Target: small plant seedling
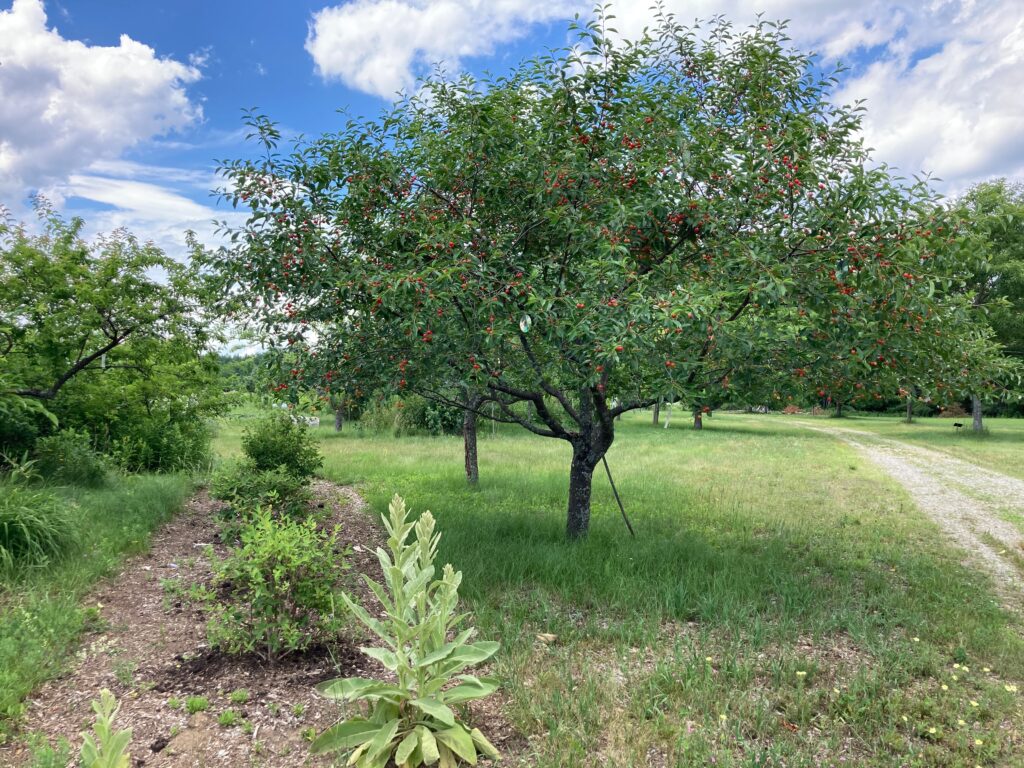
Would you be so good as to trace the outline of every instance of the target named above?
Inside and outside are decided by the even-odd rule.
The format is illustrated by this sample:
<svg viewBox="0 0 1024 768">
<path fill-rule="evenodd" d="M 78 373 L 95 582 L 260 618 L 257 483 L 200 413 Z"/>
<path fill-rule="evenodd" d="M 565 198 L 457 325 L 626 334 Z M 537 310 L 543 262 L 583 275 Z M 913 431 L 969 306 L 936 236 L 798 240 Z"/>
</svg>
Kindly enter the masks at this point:
<svg viewBox="0 0 1024 768">
<path fill-rule="evenodd" d="M 138 666 L 134 661 L 128 660 L 121 660 L 115 663 L 113 671 L 114 675 L 118 682 L 128 688 L 134 687 L 134 674 Z"/>
<path fill-rule="evenodd" d="M 305 711 L 305 705 L 301 703 L 296 703 L 292 708 L 292 713 L 295 718 L 300 718 L 304 715 Z"/>
<path fill-rule="evenodd" d="M 244 689 L 238 689 L 233 691 L 229 695 L 229 700 L 235 704 L 244 704 L 248 702 L 250 697 L 248 690 Z"/>
<path fill-rule="evenodd" d="M 302 738 L 307 741 L 312 742 L 316 739 L 317 736 L 316 729 L 312 727 L 309 727 L 302 730 L 301 733 Z"/>
<path fill-rule="evenodd" d="M 223 727 L 233 727 L 239 724 L 239 714 L 234 710 L 228 709 L 221 713 L 218 718 L 218 724 Z"/>
<path fill-rule="evenodd" d="M 109 690 L 104 689 L 100 695 L 100 699 L 92 702 L 92 708 L 96 716 L 93 733 L 83 732 L 83 743 L 80 754 L 80 763 L 83 768 L 128 768 L 130 761 L 128 749 L 132 733 L 130 729 L 118 731 L 113 730 L 113 722 L 119 709 L 116 699 Z"/>
<path fill-rule="evenodd" d="M 277 702 L 271 701 L 266 704 L 269 713 L 273 716 L 277 716 L 280 712 L 280 706 Z"/>
<path fill-rule="evenodd" d="M 166 702 L 167 706 L 172 710 L 179 710 L 182 706 L 182 701 L 175 697 L 171 697 Z"/>
<path fill-rule="evenodd" d="M 209 705 L 208 698 L 201 696 L 196 696 L 192 697 L 189 697 L 186 702 L 186 709 L 190 715 L 205 711 L 208 709 Z"/>
<path fill-rule="evenodd" d="M 254 727 L 251 721 L 247 720 L 241 720 L 241 728 L 244 734 L 251 735 L 254 731 Z"/>
</svg>

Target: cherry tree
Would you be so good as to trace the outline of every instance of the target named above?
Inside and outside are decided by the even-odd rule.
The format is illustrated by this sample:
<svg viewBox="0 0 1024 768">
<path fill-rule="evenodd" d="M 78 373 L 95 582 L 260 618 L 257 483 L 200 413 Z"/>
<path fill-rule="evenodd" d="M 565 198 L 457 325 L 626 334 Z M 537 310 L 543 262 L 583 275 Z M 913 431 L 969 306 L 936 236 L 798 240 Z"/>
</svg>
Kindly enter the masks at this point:
<svg viewBox="0 0 1024 768">
<path fill-rule="evenodd" d="M 927 184 L 905 182 L 873 162 L 858 137 L 862 108 L 835 105 L 830 99 L 837 79 L 821 74 L 807 55 L 792 49 L 783 28 L 763 21 L 741 32 L 718 20 L 698 31 L 665 14 L 643 40 L 623 41 L 605 31 L 606 18 L 575 27 L 577 45 L 526 62 L 506 75 L 489 79 L 430 77 L 376 120 L 352 120 L 340 130 L 279 151 L 280 133 L 268 117 L 249 115 L 260 156 L 223 164 L 230 200 L 251 210 L 247 223 L 232 233 L 237 246 L 213 259 L 226 298 L 252 314 L 265 332 L 304 359 L 283 383 L 370 378 L 383 386 L 452 402 L 452 387 L 464 387 L 493 403 L 494 418 L 572 445 L 566 527 L 570 539 L 588 533 L 592 476 L 615 438 L 615 417 L 668 396 L 685 403 L 709 402 L 723 392 L 740 399 L 769 380 L 812 392 L 807 373 L 819 360 L 815 347 L 885 329 L 889 340 L 913 355 L 915 331 L 900 320 L 910 313 L 925 327 L 943 311 L 936 286 L 954 278 L 958 263 L 944 239 L 922 235 L 921 223 L 936 210 Z"/>
</svg>

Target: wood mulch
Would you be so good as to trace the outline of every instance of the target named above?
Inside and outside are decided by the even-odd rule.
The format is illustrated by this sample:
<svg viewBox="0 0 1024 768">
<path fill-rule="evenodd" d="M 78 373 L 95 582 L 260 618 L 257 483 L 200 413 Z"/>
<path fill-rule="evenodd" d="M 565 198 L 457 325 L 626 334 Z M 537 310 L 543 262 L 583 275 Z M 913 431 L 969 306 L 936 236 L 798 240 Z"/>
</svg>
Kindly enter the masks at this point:
<svg viewBox="0 0 1024 768">
<path fill-rule="evenodd" d="M 0 747 L 0 765 L 30 766 L 33 754 L 26 744 L 29 733 L 40 735 L 52 744 L 65 737 L 77 753 L 82 731 L 89 729 L 93 720 L 91 703 L 103 688 L 111 689 L 121 703 L 115 726 L 132 729 L 131 753 L 133 765 L 151 768 L 184 768 L 194 766 L 259 766 L 263 768 L 331 765 L 337 758 L 311 756 L 308 739 L 340 718 L 340 706 L 315 694 L 315 684 L 342 676 L 385 677 L 386 670 L 359 652 L 358 646 L 369 641 L 360 627 L 352 627 L 352 635 L 329 646 L 318 647 L 270 665 L 255 656 L 230 656 L 207 646 L 204 613 L 173 588 L 211 582 L 210 550 L 221 557 L 226 551 L 217 536 L 216 503 L 202 490 L 190 500 L 183 512 L 153 536 L 149 552 L 126 562 L 121 573 L 100 586 L 86 601 L 100 613 L 102 631 L 86 635 L 66 674 L 41 686 L 29 699 L 20 731 L 25 736 Z M 339 543 L 351 547 L 348 592 L 372 612 L 376 603 L 358 575 L 364 573 L 380 581 L 380 567 L 374 550 L 386 540 L 382 528 L 366 513 L 364 501 L 350 488 L 319 480 L 313 483 L 314 502 L 331 511 L 323 523 L 328 529 L 340 524 Z M 520 753 L 526 741 L 508 724 L 500 692 L 489 701 L 473 703 L 473 724 L 481 728 L 508 758 Z M 190 697 L 206 697 L 208 710 L 189 714 L 184 704 Z M 236 725 L 220 725 L 217 719 L 228 709 L 237 714 Z M 247 690 L 246 702 L 231 701 L 231 693 Z M 168 701 L 177 699 L 183 706 L 171 709 Z"/>
</svg>

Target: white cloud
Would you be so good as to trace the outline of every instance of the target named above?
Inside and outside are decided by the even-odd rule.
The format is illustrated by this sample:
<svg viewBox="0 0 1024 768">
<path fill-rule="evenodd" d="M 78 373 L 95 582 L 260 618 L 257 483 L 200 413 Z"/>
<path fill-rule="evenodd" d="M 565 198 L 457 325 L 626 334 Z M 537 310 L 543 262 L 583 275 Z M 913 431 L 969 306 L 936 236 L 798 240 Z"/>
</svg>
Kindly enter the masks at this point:
<svg viewBox="0 0 1024 768">
<path fill-rule="evenodd" d="M 98 173 L 72 174 L 66 181 L 45 189 L 43 194 L 69 215 L 80 215 L 85 219 L 89 235 L 124 228 L 145 240 L 150 240 L 170 255 L 183 259 L 186 255 L 185 232 L 192 229 L 202 242 L 212 247 L 222 241 L 213 220 L 225 220 L 238 227 L 245 219 L 245 213 L 231 210 L 220 210 L 199 203 L 166 184 L 172 179 L 179 181 L 190 191 L 199 186 L 208 189 L 196 174 L 187 170 L 145 166 L 133 163 L 114 162 L 94 165 L 93 171 L 104 169 L 134 175 L 136 179 L 108 177 Z M 161 179 L 162 184 L 156 184 L 138 179 Z M 96 208 L 97 203 L 105 207 Z"/>
<path fill-rule="evenodd" d="M 666 4 L 684 21 L 722 14 L 739 26 L 747 26 L 759 11 L 768 19 L 790 19 L 788 31 L 798 47 L 819 52 L 827 65 L 838 60 L 854 62 L 869 55 L 873 63 L 847 72 L 834 100 L 843 104 L 866 98 L 867 113 L 862 133 L 868 146 L 874 147 L 874 158 L 898 168 L 906 175 L 929 173 L 943 180 L 935 186 L 949 194 L 957 194 L 974 182 L 999 175 L 1024 179 L 1024 101 L 1019 90 L 1024 68 L 1024 4 L 1017 0 L 920 0 L 915 2 L 826 0 L 670 0 Z M 620 3 L 615 11 L 621 33 L 635 37 L 652 18 L 640 3 Z"/>
<path fill-rule="evenodd" d="M 387 98 L 414 85 L 416 75 L 436 63 L 441 62 L 456 70 L 464 58 L 491 53 L 496 45 L 524 37 L 535 24 L 571 17 L 575 11 L 586 12 L 592 6 L 579 0 L 491 0 L 352 0 L 341 5 L 325 8 L 314 15 L 306 45 L 319 73 L 326 79 L 338 79 L 350 87 Z"/>
<path fill-rule="evenodd" d="M 63 38 L 57 30 L 49 28 L 42 0 L 15 0 L 10 10 L 0 12 L 0 145 L 0 198 L 14 204 L 31 191 L 58 182 L 100 160 L 116 159 L 127 149 L 146 139 L 189 126 L 202 118 L 201 108 L 190 99 L 184 88 L 201 77 L 197 67 L 158 57 L 152 48 L 123 35 L 117 47 L 92 46 Z"/>
<path fill-rule="evenodd" d="M 789 19 L 788 32 L 798 47 L 819 52 L 826 62 L 863 60 L 869 53 L 873 63 L 848 72 L 834 99 L 844 102 L 867 98 L 864 138 L 877 157 L 909 175 L 928 171 L 943 180 L 939 187 L 952 194 L 979 180 L 1000 174 L 1024 180 L 1024 104 L 1019 85 L 1024 68 L 1024 3 L 1018 0 L 863 0 L 854 4 L 848 0 L 665 0 L 664 6 L 685 23 L 722 14 L 740 28 L 752 23 L 760 11 L 769 20 Z M 534 23 L 570 18 L 574 11 L 589 12 L 593 3 L 568 0 L 504 0 L 492 3 L 475 0 L 351 0 L 315 14 L 306 45 L 322 77 L 338 79 L 351 87 L 385 97 L 412 86 L 416 74 L 440 59 L 456 69 L 463 58 L 489 53 L 497 46 L 526 34 Z M 612 8 L 614 27 L 625 37 L 635 37 L 654 21 L 649 2 L 619 0 Z"/>
</svg>

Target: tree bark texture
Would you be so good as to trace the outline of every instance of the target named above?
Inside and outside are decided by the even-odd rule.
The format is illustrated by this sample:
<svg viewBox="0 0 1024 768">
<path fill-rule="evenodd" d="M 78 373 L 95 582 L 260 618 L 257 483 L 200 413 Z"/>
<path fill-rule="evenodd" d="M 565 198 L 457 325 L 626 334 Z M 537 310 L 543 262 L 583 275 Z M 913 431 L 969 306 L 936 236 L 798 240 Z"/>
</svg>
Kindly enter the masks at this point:
<svg viewBox="0 0 1024 768">
<path fill-rule="evenodd" d="M 982 432 L 984 428 L 982 406 L 980 398 L 976 395 L 972 395 L 972 428 L 974 432 Z"/>
<path fill-rule="evenodd" d="M 479 405 L 479 398 L 471 398 L 464 410 L 463 430 L 465 463 L 465 468 L 467 483 L 471 486 L 476 486 L 479 481 L 479 475 L 477 441 L 477 416 L 476 409 Z"/>
<path fill-rule="evenodd" d="M 699 411 L 694 412 L 693 429 L 698 430 L 702 430 L 703 426 L 702 418 L 703 414 Z"/>
<path fill-rule="evenodd" d="M 653 417 L 652 422 L 653 426 L 657 426 L 660 422 L 660 409 L 661 403 L 659 401 L 654 404 L 653 409 Z"/>
<path fill-rule="evenodd" d="M 337 432 L 341 432 L 343 428 L 344 420 L 344 416 L 343 409 L 340 405 L 335 409 L 334 416 L 334 430 Z"/>
</svg>

